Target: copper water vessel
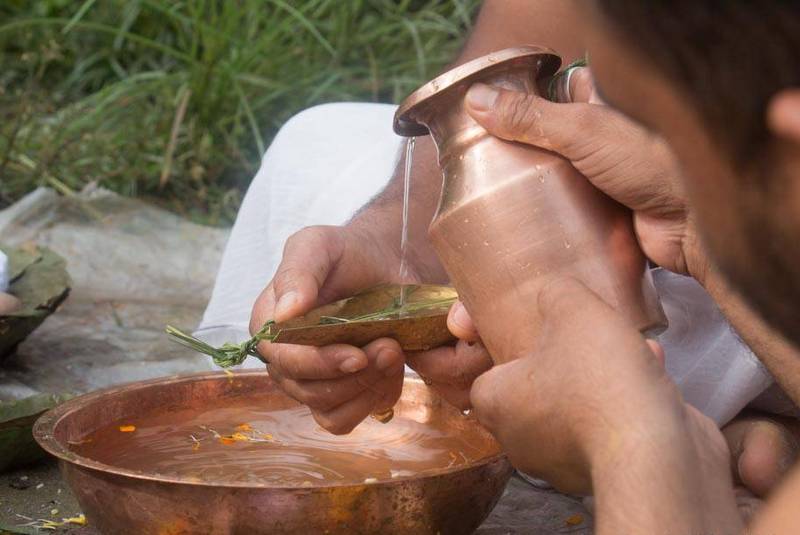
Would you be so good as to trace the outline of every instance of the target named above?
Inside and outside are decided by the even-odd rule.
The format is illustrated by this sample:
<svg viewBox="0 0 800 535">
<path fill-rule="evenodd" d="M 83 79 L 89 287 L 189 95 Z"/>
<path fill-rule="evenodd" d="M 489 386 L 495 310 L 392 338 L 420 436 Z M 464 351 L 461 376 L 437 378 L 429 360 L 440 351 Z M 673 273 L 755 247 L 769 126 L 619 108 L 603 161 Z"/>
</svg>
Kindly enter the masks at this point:
<svg viewBox="0 0 800 535">
<path fill-rule="evenodd" d="M 537 294 L 551 279 L 568 276 L 581 280 L 645 334 L 655 334 L 665 329 L 666 321 L 644 257 L 635 238 L 630 212 L 591 185 L 567 160 L 551 152 L 491 137 L 465 110 L 464 97 L 469 87 L 476 82 L 539 95 L 544 81 L 560 67 L 560 58 L 545 48 L 527 46 L 500 51 L 459 66 L 424 85 L 405 100 L 395 115 L 394 131 L 405 136 L 433 135 L 444 179 L 439 208 L 429 228 L 431 241 L 495 362 L 503 363 L 531 352 L 541 323 L 537 309 Z"/>
<path fill-rule="evenodd" d="M 488 454 L 465 465 L 448 467 L 401 478 L 359 483 L 319 483 L 309 487 L 258 482 L 222 483 L 127 469 L 80 455 L 69 445 L 81 442 L 95 431 L 116 421 L 180 409 L 217 406 L 225 400 L 254 397 L 278 408 L 294 404 L 264 371 L 236 372 L 233 377 L 217 372 L 142 381 L 91 393 L 68 401 L 42 416 L 33 428 L 34 437 L 45 450 L 59 459 L 62 475 L 76 496 L 91 526 L 107 535 L 169 535 L 340 534 L 465 534 L 473 532 L 488 515 L 501 496 L 513 470 L 494 439 L 472 417 L 463 415 L 417 378 L 407 377 L 394 413 L 422 423 L 446 419 L 457 429 L 475 429 Z"/>
</svg>

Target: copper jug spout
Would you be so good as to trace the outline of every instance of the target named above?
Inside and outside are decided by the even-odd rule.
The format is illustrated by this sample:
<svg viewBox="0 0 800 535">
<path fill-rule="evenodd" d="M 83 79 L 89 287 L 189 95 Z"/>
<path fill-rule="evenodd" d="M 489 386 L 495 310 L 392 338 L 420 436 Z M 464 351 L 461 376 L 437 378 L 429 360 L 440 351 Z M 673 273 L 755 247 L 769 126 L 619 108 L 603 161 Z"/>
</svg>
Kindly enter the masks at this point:
<svg viewBox="0 0 800 535">
<path fill-rule="evenodd" d="M 536 305 L 539 291 L 554 278 L 573 277 L 582 281 L 647 336 L 661 332 L 667 325 L 645 258 L 634 235 L 630 212 L 595 188 L 567 160 L 551 152 L 498 139 L 487 133 L 464 109 L 464 96 L 475 81 L 537 95 L 541 94 L 539 84 L 559 69 L 561 59 L 548 49 L 528 46 L 503 50 L 472 61 L 443 74 L 415 91 L 402 103 L 395 116 L 394 131 L 405 136 L 433 135 L 444 179 L 439 208 L 429 228 L 429 236 L 455 288 L 473 318 L 484 342 L 497 364 L 531 353 L 541 324 Z"/>
</svg>

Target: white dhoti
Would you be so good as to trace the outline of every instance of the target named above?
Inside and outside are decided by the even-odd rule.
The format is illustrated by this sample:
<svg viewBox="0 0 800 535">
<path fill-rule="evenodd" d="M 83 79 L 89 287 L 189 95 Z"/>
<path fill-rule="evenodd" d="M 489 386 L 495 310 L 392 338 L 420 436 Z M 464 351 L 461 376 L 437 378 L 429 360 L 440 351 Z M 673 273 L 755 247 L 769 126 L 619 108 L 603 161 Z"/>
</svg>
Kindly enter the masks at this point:
<svg viewBox="0 0 800 535">
<path fill-rule="evenodd" d="M 392 175 L 403 139 L 392 133 L 393 105 L 343 103 L 317 106 L 294 116 L 280 131 L 264 156 L 261 167 L 248 189 L 225 251 L 211 299 L 197 334 L 209 342 L 242 341 L 249 336 L 248 325 L 253 302 L 269 281 L 280 262 L 285 241 L 294 232 L 308 225 L 337 225 L 346 222 L 356 210 L 382 189 Z M 669 328 L 659 339 L 665 349 L 667 370 L 682 390 L 684 398 L 722 426 L 773 383 L 771 376 L 733 330 L 700 285 L 693 280 L 658 269 L 653 273 L 669 322 Z M 261 365 L 253 359 L 248 365 Z"/>
</svg>

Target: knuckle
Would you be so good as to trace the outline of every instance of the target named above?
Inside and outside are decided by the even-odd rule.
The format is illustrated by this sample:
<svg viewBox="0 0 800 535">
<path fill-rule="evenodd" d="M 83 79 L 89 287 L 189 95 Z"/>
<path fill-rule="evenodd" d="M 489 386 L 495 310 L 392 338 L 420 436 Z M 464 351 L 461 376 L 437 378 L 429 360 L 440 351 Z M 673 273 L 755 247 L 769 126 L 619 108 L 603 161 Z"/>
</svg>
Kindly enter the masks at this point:
<svg viewBox="0 0 800 535">
<path fill-rule="evenodd" d="M 284 264 L 279 269 L 274 278 L 274 284 L 279 295 L 287 289 L 297 285 L 297 280 L 305 275 L 305 271 L 296 264 Z"/>
<path fill-rule="evenodd" d="M 272 344 L 267 341 L 261 341 L 256 347 L 256 351 L 263 359 L 264 363 L 270 363 L 272 359 Z M 254 335 L 257 330 L 253 331 Z"/>
<path fill-rule="evenodd" d="M 304 228 L 290 235 L 285 244 L 284 249 L 284 256 L 315 249 L 328 244 L 332 241 L 336 227 L 316 225 Z"/>
<path fill-rule="evenodd" d="M 336 227 L 321 225 L 316 225 L 305 228 L 306 232 L 309 239 L 317 243 L 327 243 L 333 236 L 338 228 Z"/>
<path fill-rule="evenodd" d="M 251 336 L 258 332 L 261 328 L 264 322 L 262 320 L 263 315 L 260 309 L 257 304 L 256 304 L 251 315 L 249 326 L 249 331 Z"/>
<path fill-rule="evenodd" d="M 283 251 L 285 256 L 291 251 L 302 245 L 307 240 L 310 235 L 310 229 L 313 227 L 307 227 L 295 232 L 288 237 L 285 242 Z"/>
<path fill-rule="evenodd" d="M 493 379 L 493 372 L 489 371 L 476 379 L 472 387 L 470 394 L 470 401 L 476 415 L 481 422 L 488 427 L 493 427 L 497 403 L 496 388 Z"/>
<path fill-rule="evenodd" d="M 289 375 L 291 376 L 291 373 L 287 373 L 285 352 L 282 344 L 269 344 L 269 355 L 262 355 L 269 360 L 271 369 L 273 369 L 282 377 Z"/>
<path fill-rule="evenodd" d="M 269 317 L 272 311 L 270 305 L 273 295 L 273 287 L 271 283 L 258 297 L 254 303 L 251 312 L 249 327 L 251 335 L 260 330 Z"/>
<path fill-rule="evenodd" d="M 288 358 L 284 357 L 282 364 L 283 372 L 288 376 L 296 379 L 301 377 L 303 367 L 301 363 L 301 359 L 298 355 L 293 358 Z"/>
<path fill-rule="evenodd" d="M 534 105 L 532 99 L 528 96 L 510 92 L 504 92 L 500 104 L 501 115 L 505 118 L 505 123 L 510 132 L 518 134 L 526 132 L 532 128 L 535 119 L 534 114 Z"/>
<path fill-rule="evenodd" d="M 575 109 L 580 111 L 575 113 L 574 118 L 576 130 L 597 135 L 601 130 L 605 128 L 605 124 L 608 119 L 603 112 L 606 111 L 601 108 L 594 106 L 579 104 L 575 104 Z"/>
</svg>

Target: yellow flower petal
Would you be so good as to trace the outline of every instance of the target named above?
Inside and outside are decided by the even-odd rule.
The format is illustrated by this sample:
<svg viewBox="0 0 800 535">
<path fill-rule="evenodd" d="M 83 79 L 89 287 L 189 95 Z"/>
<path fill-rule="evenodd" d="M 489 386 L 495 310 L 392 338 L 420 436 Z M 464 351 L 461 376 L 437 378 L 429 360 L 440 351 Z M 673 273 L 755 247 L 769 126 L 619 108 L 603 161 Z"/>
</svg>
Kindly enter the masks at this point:
<svg viewBox="0 0 800 535">
<path fill-rule="evenodd" d="M 581 524 L 585 521 L 584 520 L 583 516 L 580 514 L 575 514 L 565 519 L 565 523 L 570 526 L 576 526 Z"/>
</svg>

